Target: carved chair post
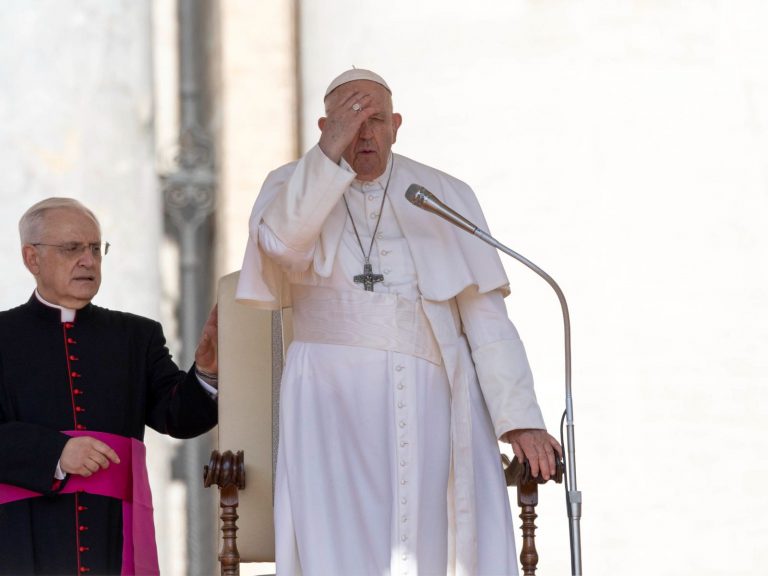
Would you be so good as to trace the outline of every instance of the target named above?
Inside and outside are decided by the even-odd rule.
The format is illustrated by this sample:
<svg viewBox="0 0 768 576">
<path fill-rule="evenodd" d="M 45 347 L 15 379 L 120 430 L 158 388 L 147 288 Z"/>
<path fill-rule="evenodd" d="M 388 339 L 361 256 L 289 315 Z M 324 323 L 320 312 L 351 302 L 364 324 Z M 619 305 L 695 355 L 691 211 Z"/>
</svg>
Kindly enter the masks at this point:
<svg viewBox="0 0 768 576">
<path fill-rule="evenodd" d="M 520 554 L 520 559 L 524 576 L 535 576 L 539 558 L 535 543 L 536 517 L 536 507 L 538 503 L 538 485 L 547 482 L 540 476 L 532 477 L 528 462 L 521 463 L 516 456 L 511 463 L 506 455 L 502 455 L 502 460 L 507 486 L 517 486 L 517 500 L 521 510 L 520 518 L 523 522 L 521 526 L 522 530 L 522 548 Z M 564 471 L 564 462 L 558 458 L 556 465 L 556 471 L 554 477 L 550 479 L 558 483 L 562 483 Z"/>
<path fill-rule="evenodd" d="M 239 498 L 239 490 L 245 489 L 245 472 L 243 451 L 239 451 L 235 454 L 228 450 L 222 454 L 214 450 L 208 465 L 204 467 L 204 484 L 206 488 L 216 484 L 220 490 L 220 496 L 222 544 L 218 557 L 221 565 L 221 576 L 239 576 L 240 555 L 237 548 L 236 539 Z"/>
</svg>

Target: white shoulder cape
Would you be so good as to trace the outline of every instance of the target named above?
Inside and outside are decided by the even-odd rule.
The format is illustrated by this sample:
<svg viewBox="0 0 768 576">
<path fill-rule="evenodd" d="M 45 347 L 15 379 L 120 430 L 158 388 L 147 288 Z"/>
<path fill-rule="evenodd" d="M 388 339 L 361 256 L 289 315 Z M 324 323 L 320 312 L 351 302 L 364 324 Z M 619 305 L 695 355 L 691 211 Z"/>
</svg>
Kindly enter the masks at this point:
<svg viewBox="0 0 768 576">
<path fill-rule="evenodd" d="M 439 302 L 449 300 L 469 286 L 476 285 L 482 294 L 500 288 L 505 295 L 509 294 L 508 281 L 499 257 L 495 249 L 444 220 L 411 204 L 403 194 L 412 183 L 419 184 L 482 229 L 487 230 L 487 224 L 473 191 L 463 182 L 449 175 L 400 155 L 394 155 L 393 172 L 388 193 L 393 210 L 409 246 L 417 271 L 419 290 L 425 299 Z M 320 184 L 338 192 L 338 202 L 324 222 L 314 253 L 314 271 L 323 278 L 330 275 L 343 230 L 346 214 L 340 195 L 352 182 L 355 176 L 338 165 L 332 178 L 328 179 L 328 160 L 316 145 L 302 159 L 280 167 L 269 174 L 253 207 L 249 225 L 250 233 L 236 294 L 237 301 L 268 309 L 276 309 L 290 305 L 290 297 L 282 270 L 264 254 L 258 245 L 258 227 L 267 206 L 280 194 L 285 192 L 291 180 L 299 179 L 307 185 L 315 185 L 315 177 L 321 180 Z M 325 162 L 321 171 L 315 168 Z"/>
</svg>

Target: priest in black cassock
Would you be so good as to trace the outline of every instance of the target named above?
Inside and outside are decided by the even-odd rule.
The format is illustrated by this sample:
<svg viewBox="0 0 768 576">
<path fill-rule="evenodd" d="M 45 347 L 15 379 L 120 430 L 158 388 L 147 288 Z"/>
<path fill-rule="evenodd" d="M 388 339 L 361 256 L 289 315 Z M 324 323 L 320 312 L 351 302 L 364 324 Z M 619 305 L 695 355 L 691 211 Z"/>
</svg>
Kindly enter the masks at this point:
<svg viewBox="0 0 768 576">
<path fill-rule="evenodd" d="M 27 303 L 0 314 L 0 574 L 145 574 L 158 572 L 142 440 L 146 426 L 178 438 L 189 438 L 210 430 L 217 422 L 217 321 L 215 308 L 205 325 L 195 356 L 195 365 L 186 373 L 178 368 L 167 350 L 161 325 L 149 319 L 103 308 L 90 303 L 100 287 L 102 259 L 109 245 L 102 242 L 99 224 L 92 212 L 74 199 L 50 198 L 31 206 L 19 223 L 24 264 L 35 277 L 36 288 Z"/>
</svg>

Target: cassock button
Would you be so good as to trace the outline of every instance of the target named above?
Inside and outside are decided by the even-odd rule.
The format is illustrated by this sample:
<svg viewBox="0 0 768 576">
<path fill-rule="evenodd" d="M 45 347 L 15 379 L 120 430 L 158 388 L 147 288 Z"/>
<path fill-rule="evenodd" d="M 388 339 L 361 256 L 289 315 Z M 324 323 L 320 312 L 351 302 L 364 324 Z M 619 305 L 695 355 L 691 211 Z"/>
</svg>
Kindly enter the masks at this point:
<svg viewBox="0 0 768 576">
<path fill-rule="evenodd" d="M 70 355 L 69 358 L 72 361 L 76 361 L 80 359 L 74 355 Z"/>
<path fill-rule="evenodd" d="M 80 567 L 80 572 L 83 573 L 89 572 L 90 570 L 90 568 L 83 566 Z"/>
<path fill-rule="evenodd" d="M 75 344 L 77 343 L 74 339 L 70 337 L 71 338 L 67 338 L 67 343 L 71 344 Z"/>
<path fill-rule="evenodd" d="M 81 430 L 85 430 L 86 428 L 86 426 L 82 424 L 77 424 L 76 427 L 76 429 Z"/>
<path fill-rule="evenodd" d="M 89 530 L 87 529 L 89 528 L 85 525 L 80 525 L 79 527 L 79 531 L 82 532 Z"/>
<path fill-rule="evenodd" d="M 72 329 L 74 326 L 74 324 L 70 323 L 65 323 L 65 328 L 68 329 Z"/>
<path fill-rule="evenodd" d="M 84 392 L 80 389 L 75 388 L 74 390 L 73 388 L 73 394 L 76 395 L 82 395 Z"/>
<path fill-rule="evenodd" d="M 82 406 L 76 406 L 75 408 L 76 412 L 81 413 L 86 411 L 85 408 L 80 407 Z"/>
<path fill-rule="evenodd" d="M 81 375 L 75 371 L 72 371 L 71 374 L 72 378 L 79 378 Z"/>
<path fill-rule="evenodd" d="M 80 546 L 79 549 L 80 552 L 86 552 L 90 550 L 90 548 L 86 546 Z"/>
<path fill-rule="evenodd" d="M 88 507 L 81 505 L 78 506 L 78 511 L 84 511 L 88 510 Z"/>
</svg>

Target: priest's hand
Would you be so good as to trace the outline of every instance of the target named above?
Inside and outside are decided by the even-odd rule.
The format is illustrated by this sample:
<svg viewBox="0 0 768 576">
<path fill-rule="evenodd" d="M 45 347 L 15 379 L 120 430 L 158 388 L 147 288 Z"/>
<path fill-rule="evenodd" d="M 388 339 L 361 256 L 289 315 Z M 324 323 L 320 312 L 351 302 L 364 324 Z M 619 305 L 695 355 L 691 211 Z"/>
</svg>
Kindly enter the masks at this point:
<svg viewBox="0 0 768 576">
<path fill-rule="evenodd" d="M 218 357 L 217 353 L 218 343 L 218 318 L 217 305 L 215 305 L 211 311 L 207 321 L 203 328 L 200 340 L 195 353 L 195 363 L 198 370 L 208 376 L 216 376 L 218 373 Z"/>
<path fill-rule="evenodd" d="M 319 119 L 318 124 L 322 133 L 318 145 L 325 155 L 335 163 L 339 163 L 345 150 L 355 139 L 363 123 L 372 115 L 378 111 L 374 108 L 366 105 L 370 104 L 371 95 L 357 90 L 351 92 L 343 86 L 330 94 L 326 103 L 326 116 Z"/>
<path fill-rule="evenodd" d="M 555 452 L 562 458 L 563 454 L 561 444 L 544 429 L 518 429 L 507 432 L 502 436 L 502 440 L 511 444 L 514 453 L 520 462 L 529 461 L 532 476 L 536 477 L 540 473 L 545 480 L 549 480 L 556 473 L 556 465 Z"/>
<path fill-rule="evenodd" d="M 120 460 L 116 452 L 105 443 L 95 438 L 88 436 L 70 438 L 65 445 L 60 458 L 60 466 L 62 471 L 68 474 L 73 474 L 88 477 L 102 469 L 107 469 L 111 463 L 119 464 Z"/>
</svg>

